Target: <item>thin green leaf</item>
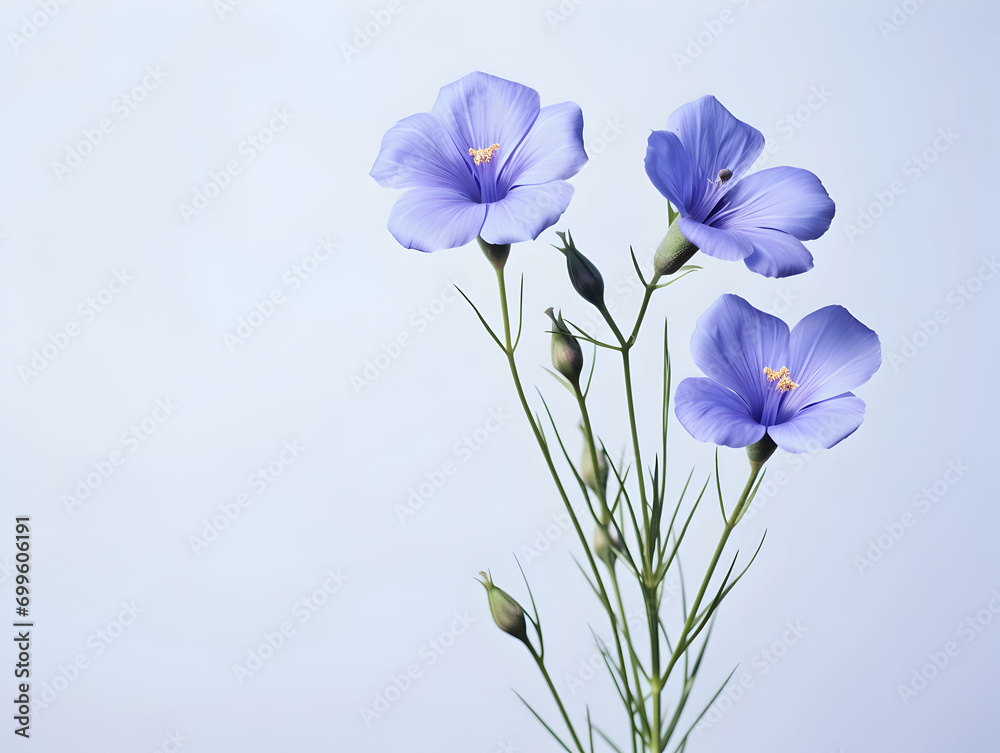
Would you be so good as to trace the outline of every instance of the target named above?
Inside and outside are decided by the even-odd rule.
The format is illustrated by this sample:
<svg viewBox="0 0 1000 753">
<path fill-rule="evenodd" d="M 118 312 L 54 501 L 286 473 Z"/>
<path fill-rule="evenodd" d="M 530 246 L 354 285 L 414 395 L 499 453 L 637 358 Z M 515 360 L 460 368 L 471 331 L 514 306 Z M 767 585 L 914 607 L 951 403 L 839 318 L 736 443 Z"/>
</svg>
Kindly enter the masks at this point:
<svg viewBox="0 0 1000 753">
<path fill-rule="evenodd" d="M 582 393 L 584 400 L 587 398 L 591 384 L 592 378 L 595 370 L 597 358 L 596 359 L 597 350 L 596 345 L 592 354 L 590 371 L 586 383 L 586 385 Z"/>
<path fill-rule="evenodd" d="M 589 511 L 593 520 L 598 521 L 591 502 L 588 488 L 575 466 L 569 455 L 550 409 L 543 395 L 538 390 L 538 393 L 546 412 L 560 448 L 565 459 L 569 465 L 585 499 Z M 585 546 L 587 542 L 583 542 Z"/>
<path fill-rule="evenodd" d="M 619 747 L 598 727 L 595 726 L 594 729 L 611 748 L 618 753 L 623 753 Z"/>
<path fill-rule="evenodd" d="M 665 534 L 665 537 L 669 538 L 673 532 L 673 526 L 682 503 L 685 496 L 694 472 L 694 467 L 693 467 L 685 483 L 680 495 L 668 528 Z"/>
<path fill-rule="evenodd" d="M 608 464 L 615 476 L 624 494 L 626 504 L 633 526 L 637 541 L 641 544 L 642 540 L 642 533 L 630 498 L 627 491 L 624 486 L 624 477 L 619 473 L 618 469 L 608 455 Z"/>
<path fill-rule="evenodd" d="M 702 269 L 702 267 L 691 265 L 686 265 L 688 266 L 681 267 L 675 275 L 665 282 L 657 284 L 653 289 L 656 290 L 667 287 L 692 273 Z"/>
<path fill-rule="evenodd" d="M 557 372 L 547 367 L 542 367 L 544 371 L 545 371 L 552 376 L 572 395 L 576 398 L 576 393 L 574 387 L 561 375 Z"/>
<path fill-rule="evenodd" d="M 675 748 L 675 753 L 679 753 L 684 750 L 689 736 L 697 724 L 706 713 L 724 689 L 735 672 L 737 667 L 733 669 L 702 711 L 692 723 L 683 737 L 677 748 Z"/>
<path fill-rule="evenodd" d="M 605 609 L 610 614 L 612 613 L 612 609 L 610 605 L 599 591 L 597 587 L 591 579 L 586 571 L 575 556 L 571 555 L 574 562 L 600 602 Z"/>
<path fill-rule="evenodd" d="M 589 740 L 591 753 L 594 753 L 593 728 L 589 708 L 589 704 L 587 704 L 585 708 L 586 708 L 586 712 L 589 735 Z"/>
<path fill-rule="evenodd" d="M 455 287 L 465 299 L 473 309 L 479 318 L 482 324 L 501 350 L 507 352 L 505 346 L 498 337 L 475 305 L 464 292 L 456 284 Z"/>
<path fill-rule="evenodd" d="M 748 563 L 733 581 L 725 589 L 721 594 L 720 601 L 725 598 L 746 573 L 749 569 L 761 549 L 766 537 L 766 529 L 754 554 Z M 696 622 L 705 619 L 705 610 L 696 617 Z M 692 638 L 695 637 L 702 627 L 700 627 L 692 633 Z"/>
<path fill-rule="evenodd" d="M 668 742 L 674 731 L 679 721 L 688 700 L 690 693 L 693 688 L 695 679 L 703 658 L 710 638 L 711 627 L 695 660 L 694 665 L 690 672 L 685 671 L 685 683 L 674 714 L 669 724 L 662 737 L 663 747 Z"/>
<path fill-rule="evenodd" d="M 632 246 L 630 244 L 630 254 L 637 274 L 640 281 L 645 288 L 648 284 L 643 275 L 639 264 L 633 250 Z"/>
<path fill-rule="evenodd" d="M 718 457 L 719 452 L 716 446 L 715 457 L 715 473 L 717 484 L 718 496 L 722 513 L 722 516 L 724 525 L 728 525 L 728 517 L 725 510 L 723 499 L 723 494 L 721 488 L 721 483 L 719 470 Z"/>
<path fill-rule="evenodd" d="M 529 583 L 517 557 L 514 554 L 515 562 L 517 563 L 530 598 L 533 612 L 535 616 L 532 621 L 535 626 L 539 639 L 539 656 L 544 657 L 544 646 L 540 622 L 540 617 L 536 605 Z"/>
<path fill-rule="evenodd" d="M 660 490 L 659 475 L 660 471 L 659 460 L 659 456 L 654 457 L 654 466 L 651 472 L 651 488 L 653 497 L 652 500 L 650 518 L 650 535 L 654 544 L 654 558 L 658 559 L 662 549 L 662 543 L 660 535 L 660 527 L 663 505 L 663 501 L 659 491 Z"/>
<path fill-rule="evenodd" d="M 628 678 L 625 670 L 618 668 L 606 646 L 599 638 L 593 628 L 590 628 L 593 636 L 618 693 L 627 709 L 631 712 L 634 702 L 628 683 Z M 624 684 L 624 690 L 618 679 L 621 678 Z"/>
<path fill-rule="evenodd" d="M 683 574 L 682 563 L 679 552 L 676 554 L 677 567 L 681 593 L 683 618 L 686 622 L 688 615 L 687 601 L 685 584 L 685 580 Z"/>
<path fill-rule="evenodd" d="M 523 303 L 524 281 L 524 276 L 522 272 L 520 280 L 519 307 L 518 318 L 518 328 L 516 337 L 512 348 L 512 352 L 517 348 L 521 335 L 523 323 Z"/>
<path fill-rule="evenodd" d="M 673 654 L 674 648 L 672 643 L 670 639 L 666 624 L 662 619 L 662 617 L 658 616 L 657 619 L 659 625 L 659 629 L 662 634 L 667 645 L 668 651 L 669 654 Z"/>
<path fill-rule="evenodd" d="M 675 542 L 670 555 L 666 562 L 661 566 L 664 572 L 668 569 L 680 546 L 684 538 L 696 510 L 702 498 L 711 478 L 707 479 L 690 512 L 679 535 L 675 538 Z"/>
<path fill-rule="evenodd" d="M 565 750 L 569 753 L 574 753 L 540 716 L 526 700 L 516 691 L 513 691 L 528 709 L 562 747 Z"/>
<path fill-rule="evenodd" d="M 665 498 L 666 483 L 667 449 L 667 439 L 669 420 L 670 388 L 672 376 L 668 343 L 668 323 L 665 317 L 664 324 L 664 341 L 663 345 L 664 361 L 664 379 L 662 429 L 662 455 L 664 463 L 664 471 L 661 480 L 660 498 Z"/>
<path fill-rule="evenodd" d="M 765 475 L 766 475 L 767 469 L 765 468 L 748 498 L 734 525 L 738 524 L 749 509 L 760 487 Z"/>
<path fill-rule="evenodd" d="M 582 340 L 598 346 L 613 350 L 620 350 L 619 346 L 599 341 L 573 322 L 564 318 L 564 323 L 572 327 L 580 334 L 576 334 L 571 332 L 568 334 L 578 340 Z"/>
<path fill-rule="evenodd" d="M 685 644 L 684 649 L 691 645 L 701 631 L 708 623 L 710 618 L 720 604 L 726 592 L 726 586 L 728 583 L 739 555 L 738 549 L 732 561 L 716 594 L 711 603 L 696 617 L 695 622 L 702 621 L 698 625 L 685 639 Z"/>
</svg>

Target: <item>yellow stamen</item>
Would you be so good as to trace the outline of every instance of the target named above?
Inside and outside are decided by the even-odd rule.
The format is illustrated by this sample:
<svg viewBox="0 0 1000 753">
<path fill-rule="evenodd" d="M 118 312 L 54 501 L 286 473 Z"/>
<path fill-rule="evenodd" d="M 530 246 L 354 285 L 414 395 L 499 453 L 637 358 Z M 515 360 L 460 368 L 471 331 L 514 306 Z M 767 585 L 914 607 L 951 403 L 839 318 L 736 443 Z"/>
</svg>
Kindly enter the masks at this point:
<svg viewBox="0 0 1000 753">
<path fill-rule="evenodd" d="M 780 380 L 776 386 L 777 391 L 790 391 L 800 386 L 796 383 L 794 383 L 789 377 L 785 377 Z"/>
<path fill-rule="evenodd" d="M 776 390 L 784 392 L 790 391 L 800 386 L 790 378 L 790 372 L 787 367 L 783 367 L 777 371 L 765 367 L 764 372 L 769 382 L 777 381 Z"/>
<path fill-rule="evenodd" d="M 772 381 L 778 380 L 789 375 L 790 373 L 786 366 L 778 371 L 774 371 L 769 368 L 765 367 L 764 372 L 769 382 Z"/>
<path fill-rule="evenodd" d="M 489 163 L 491 161 L 494 151 L 500 148 L 500 145 L 496 143 L 486 148 L 477 150 L 470 147 L 468 151 L 473 158 L 475 164 L 478 165 L 485 163 Z"/>
</svg>

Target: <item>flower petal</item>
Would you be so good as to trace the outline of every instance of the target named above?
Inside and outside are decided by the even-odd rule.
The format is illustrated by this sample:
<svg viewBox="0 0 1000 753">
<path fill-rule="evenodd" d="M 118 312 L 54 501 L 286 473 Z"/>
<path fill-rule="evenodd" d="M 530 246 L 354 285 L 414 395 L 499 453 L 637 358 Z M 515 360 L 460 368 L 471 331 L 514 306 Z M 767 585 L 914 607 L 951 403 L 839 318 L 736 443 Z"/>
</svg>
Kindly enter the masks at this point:
<svg viewBox="0 0 1000 753">
<path fill-rule="evenodd" d="M 679 421 L 692 436 L 699 440 L 729 447 L 745 447 L 756 442 L 764 436 L 765 428 L 751 417 L 748 405 L 737 395 L 711 379 L 703 378 L 687 378 L 679 384 L 675 393 L 675 413 Z"/>
<path fill-rule="evenodd" d="M 479 234 L 487 213 L 487 205 L 476 203 L 461 195 L 449 190 L 440 188 L 416 188 L 407 192 L 396 202 L 389 216 L 388 229 L 400 244 L 407 248 L 428 252 L 462 246 L 470 242 Z"/>
<path fill-rule="evenodd" d="M 530 131 L 505 164 L 498 180 L 498 193 L 503 196 L 511 187 L 544 183 L 556 180 L 565 180 L 576 174 L 587 161 L 582 135 L 583 115 L 579 106 L 570 101 L 542 108 Z"/>
<path fill-rule="evenodd" d="M 738 180 L 757 159 L 764 147 L 764 137 L 758 130 L 734 117 L 713 95 L 706 95 L 675 110 L 668 119 L 666 128 L 678 134 L 685 147 L 691 155 L 701 177 L 713 180 L 717 178 L 719 170 L 727 168 L 733 172 L 732 180 Z"/>
<path fill-rule="evenodd" d="M 468 164 L 472 166 L 472 157 L 468 155 L 468 149 L 486 149 L 495 143 L 501 146 L 494 159 L 497 175 L 508 159 L 512 156 L 540 113 L 540 99 L 537 91 L 517 83 L 480 72 L 475 72 L 441 88 L 431 113 L 443 123 L 455 146 Z"/>
<path fill-rule="evenodd" d="M 648 177 L 661 194 L 676 206 L 682 216 L 687 217 L 692 216 L 692 210 L 698 206 L 707 188 L 701 181 L 695 179 L 695 172 L 693 164 L 680 139 L 675 133 L 668 131 L 655 131 L 648 137 L 645 161 L 645 169 Z"/>
<path fill-rule="evenodd" d="M 708 376 L 736 393 L 748 404 L 751 417 L 758 419 L 762 416 L 768 383 L 764 374 L 764 367 L 779 369 L 787 357 L 789 337 L 788 327 L 781 319 L 757 310 L 737 295 L 727 294 L 722 296 L 699 318 L 691 343 L 692 357 L 696 365 Z"/>
<path fill-rule="evenodd" d="M 691 216 L 702 221 L 717 201 L 717 189 L 722 188 L 718 181 L 719 170 L 726 169 L 733 171 L 730 181 L 737 181 L 744 175 L 760 154 L 764 146 L 764 137 L 759 131 L 734 117 L 714 96 L 706 95 L 677 109 L 668 119 L 667 129 L 676 133 L 689 156 L 691 167 L 690 178 L 693 182 L 690 191 L 705 194 L 703 206 L 689 207 Z"/>
<path fill-rule="evenodd" d="M 833 305 L 822 308 L 803 318 L 792 330 L 789 343 L 788 365 L 792 379 L 800 385 L 788 394 L 782 408 L 782 414 L 786 415 L 812 403 L 822 401 L 853 389 L 867 382 L 881 365 L 881 345 L 876 333 L 858 321 L 842 306 Z"/>
<path fill-rule="evenodd" d="M 835 212 L 835 206 L 817 176 L 806 170 L 789 167 L 777 167 L 762 170 L 739 181 L 720 200 L 706 221 L 714 227 L 736 230 L 754 228 L 764 228 L 784 231 L 800 240 L 810 240 L 820 237 L 829 227 Z"/>
<path fill-rule="evenodd" d="M 487 207 L 486 217 L 480 233 L 484 240 L 493 244 L 502 244 L 533 240 L 544 230 L 554 224 L 565 211 L 573 194 L 573 187 L 565 181 L 552 181 L 544 184 L 514 187 L 502 200 L 482 206 Z"/>
<path fill-rule="evenodd" d="M 440 122 L 429 113 L 420 113 L 400 120 L 383 137 L 380 151 L 370 174 L 382 186 L 393 188 L 405 188 L 417 186 L 447 188 L 473 199 L 478 199 L 479 191 L 474 177 L 461 153 L 455 149 L 452 140 Z"/>
<path fill-rule="evenodd" d="M 800 410 L 788 421 L 767 428 L 767 433 L 782 450 L 794 453 L 811 452 L 823 447 L 829 449 L 854 432 L 862 423 L 865 410 L 865 402 L 848 392 L 821 402 L 812 404 Z"/>
<path fill-rule="evenodd" d="M 684 237 L 704 253 L 715 258 L 730 261 L 745 259 L 754 253 L 754 246 L 750 239 L 741 234 L 703 224 L 692 219 L 681 217 L 678 222 L 678 227 Z"/>
<path fill-rule="evenodd" d="M 752 243 L 753 252 L 743 260 L 750 270 L 767 277 L 778 278 L 799 274 L 813 268 L 813 256 L 800 241 L 786 233 L 778 230 L 754 228 L 734 232 Z"/>
</svg>

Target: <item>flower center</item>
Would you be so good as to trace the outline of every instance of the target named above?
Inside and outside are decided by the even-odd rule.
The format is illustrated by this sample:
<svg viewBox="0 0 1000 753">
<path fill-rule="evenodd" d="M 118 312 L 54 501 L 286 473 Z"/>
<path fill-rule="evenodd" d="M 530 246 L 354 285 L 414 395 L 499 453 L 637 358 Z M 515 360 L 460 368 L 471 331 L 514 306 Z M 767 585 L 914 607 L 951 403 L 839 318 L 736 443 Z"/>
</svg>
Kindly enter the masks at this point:
<svg viewBox="0 0 1000 753">
<path fill-rule="evenodd" d="M 723 183 L 731 179 L 733 174 L 731 170 L 727 168 L 724 168 L 719 171 L 718 176 L 718 180 Z"/>
<path fill-rule="evenodd" d="M 484 149 L 479 149 L 469 148 L 468 152 L 473 158 L 475 165 L 479 165 L 484 163 L 488 163 L 491 161 L 494 151 L 500 148 L 499 144 L 496 143 Z"/>
<path fill-rule="evenodd" d="M 787 367 L 783 367 L 777 371 L 764 367 L 764 373 L 767 378 L 768 382 L 772 382 L 777 381 L 776 390 L 780 392 L 787 392 L 793 390 L 799 386 L 797 383 L 793 382 L 790 376 L 790 372 Z"/>
</svg>

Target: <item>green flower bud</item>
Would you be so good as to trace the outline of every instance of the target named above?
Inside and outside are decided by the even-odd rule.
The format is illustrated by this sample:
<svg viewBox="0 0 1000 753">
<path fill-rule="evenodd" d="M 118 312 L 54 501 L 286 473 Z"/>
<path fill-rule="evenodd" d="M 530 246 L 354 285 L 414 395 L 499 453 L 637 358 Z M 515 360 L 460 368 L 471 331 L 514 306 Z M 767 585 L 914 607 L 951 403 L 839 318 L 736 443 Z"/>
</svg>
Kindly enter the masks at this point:
<svg viewBox="0 0 1000 753">
<path fill-rule="evenodd" d="M 577 250 L 568 230 L 566 233 L 556 232 L 564 246 L 563 248 L 555 247 L 566 255 L 568 271 L 572 285 L 579 295 L 599 309 L 604 309 L 604 282 L 602 276 L 593 263 Z"/>
<path fill-rule="evenodd" d="M 551 352 L 553 367 L 579 390 L 579 380 L 583 366 L 583 355 L 581 347 L 576 338 L 571 335 L 560 314 L 556 316 L 551 307 L 544 312 L 549 316 L 553 323 L 553 329 Z"/>
<path fill-rule="evenodd" d="M 615 550 L 622 548 L 617 533 L 611 525 L 607 526 L 597 525 L 595 529 L 593 543 L 593 550 L 596 556 L 610 568 L 612 568 L 616 557 Z"/>
<path fill-rule="evenodd" d="M 585 446 L 580 468 L 580 476 L 587 486 L 601 497 L 605 492 L 609 473 L 607 456 L 603 448 L 597 449 L 597 468 L 595 473 L 592 456 L 589 446 Z"/>
<path fill-rule="evenodd" d="M 519 639 L 527 646 L 531 648 L 527 635 L 524 611 L 516 601 L 501 589 L 495 586 L 489 574 L 481 571 L 482 583 L 486 589 L 491 613 L 495 623 L 503 631 Z"/>
<path fill-rule="evenodd" d="M 654 270 L 657 277 L 673 274 L 686 264 L 699 249 L 687 240 L 680 231 L 677 218 L 669 227 L 666 235 L 655 252 L 654 259 Z"/>
</svg>

